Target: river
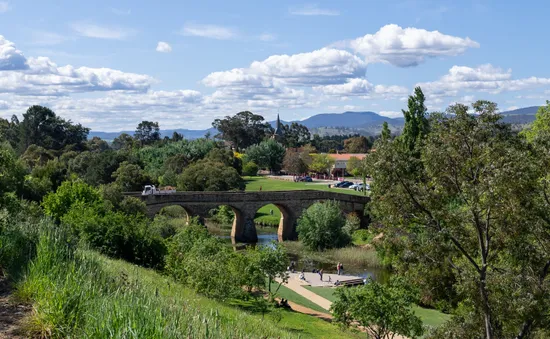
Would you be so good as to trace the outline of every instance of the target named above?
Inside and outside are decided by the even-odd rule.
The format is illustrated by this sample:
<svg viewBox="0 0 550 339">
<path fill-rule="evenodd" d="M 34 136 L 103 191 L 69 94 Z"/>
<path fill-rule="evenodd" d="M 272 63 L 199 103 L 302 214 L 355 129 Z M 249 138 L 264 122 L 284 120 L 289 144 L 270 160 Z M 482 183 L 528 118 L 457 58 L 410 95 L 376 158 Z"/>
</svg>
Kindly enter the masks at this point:
<svg viewBox="0 0 550 339">
<path fill-rule="evenodd" d="M 333 263 L 327 260 L 315 259 L 311 258 L 305 253 L 289 253 L 288 254 L 290 260 L 296 262 L 296 270 L 299 271 L 303 270 L 310 272 L 314 269 L 322 269 L 326 273 L 336 273 L 336 263 Z M 378 281 L 387 281 L 389 277 L 390 273 L 386 270 L 382 268 L 364 267 L 358 267 L 351 266 L 347 267 L 344 267 L 344 274 L 358 276 L 365 278 L 370 277 Z M 239 250 L 245 249 L 248 246 L 273 246 L 273 241 L 277 242 L 278 238 L 276 233 L 260 233 L 258 236 L 258 242 L 249 244 L 243 243 L 233 244 L 234 249 Z M 232 238 L 228 235 L 219 235 L 217 236 L 232 245 Z"/>
</svg>

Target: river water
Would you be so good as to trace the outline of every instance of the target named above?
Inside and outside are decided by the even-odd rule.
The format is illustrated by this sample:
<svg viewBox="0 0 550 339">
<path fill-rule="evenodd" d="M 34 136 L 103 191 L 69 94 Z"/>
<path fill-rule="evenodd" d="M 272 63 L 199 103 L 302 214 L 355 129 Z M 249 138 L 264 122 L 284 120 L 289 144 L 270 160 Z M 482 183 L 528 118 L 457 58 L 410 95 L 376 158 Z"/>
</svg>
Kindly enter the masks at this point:
<svg viewBox="0 0 550 339">
<path fill-rule="evenodd" d="M 313 259 L 304 254 L 296 253 L 288 253 L 289 259 L 296 263 L 296 271 L 304 270 L 310 272 L 314 269 L 322 269 L 326 273 L 336 273 L 336 263 L 322 261 Z M 365 278 L 370 277 L 378 281 L 387 281 L 390 273 L 386 270 L 381 268 L 355 267 L 344 267 L 344 274 L 358 276 Z M 247 244 L 243 243 L 233 244 L 234 249 L 239 250 L 245 249 L 248 246 L 273 246 L 273 241 L 278 242 L 278 237 L 276 233 L 268 233 L 266 234 L 258 234 L 258 242 L 256 243 Z M 217 236 L 232 245 L 232 240 L 230 236 L 226 235 Z"/>
</svg>

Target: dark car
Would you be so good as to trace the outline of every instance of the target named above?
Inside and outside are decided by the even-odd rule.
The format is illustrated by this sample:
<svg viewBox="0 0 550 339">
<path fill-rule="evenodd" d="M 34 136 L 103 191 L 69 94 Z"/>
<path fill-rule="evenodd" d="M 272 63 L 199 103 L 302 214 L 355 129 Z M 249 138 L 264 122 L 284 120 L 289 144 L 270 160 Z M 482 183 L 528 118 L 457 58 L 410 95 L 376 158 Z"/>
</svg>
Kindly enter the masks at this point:
<svg viewBox="0 0 550 339">
<path fill-rule="evenodd" d="M 353 182 L 346 182 L 342 185 L 338 187 L 343 188 L 349 188 L 352 184 L 353 186 Z"/>
<path fill-rule="evenodd" d="M 334 187 L 342 188 L 349 187 L 352 183 L 348 181 L 341 181 L 343 182 L 339 182 L 334 185 Z M 349 186 L 346 186 L 347 185 Z"/>
<path fill-rule="evenodd" d="M 311 177 L 307 176 L 305 176 L 303 181 L 308 182 L 312 182 L 313 180 Z"/>
</svg>

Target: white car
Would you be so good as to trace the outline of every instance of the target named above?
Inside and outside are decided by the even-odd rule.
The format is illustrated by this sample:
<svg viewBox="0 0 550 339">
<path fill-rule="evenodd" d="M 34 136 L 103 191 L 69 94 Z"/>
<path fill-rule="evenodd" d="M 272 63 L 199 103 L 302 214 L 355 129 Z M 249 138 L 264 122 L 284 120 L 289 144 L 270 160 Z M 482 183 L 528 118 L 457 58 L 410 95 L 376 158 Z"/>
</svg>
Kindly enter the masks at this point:
<svg viewBox="0 0 550 339">
<path fill-rule="evenodd" d="M 355 184 L 354 184 L 348 187 L 350 189 L 357 190 L 357 186 L 358 188 L 361 184 L 362 187 L 362 184 L 361 183 L 357 183 Z"/>
<path fill-rule="evenodd" d="M 363 185 L 361 182 L 359 185 L 358 183 L 354 189 L 357 191 L 363 191 L 365 188 L 368 192 L 370 190 L 370 186 L 369 184 Z"/>
</svg>

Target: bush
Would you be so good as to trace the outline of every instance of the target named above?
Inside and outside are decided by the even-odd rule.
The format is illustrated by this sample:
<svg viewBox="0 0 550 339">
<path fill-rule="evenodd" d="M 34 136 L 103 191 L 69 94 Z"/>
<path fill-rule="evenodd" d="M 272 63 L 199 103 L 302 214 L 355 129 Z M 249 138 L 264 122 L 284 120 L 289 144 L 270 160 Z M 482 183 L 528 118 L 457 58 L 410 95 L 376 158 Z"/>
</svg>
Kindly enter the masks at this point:
<svg viewBox="0 0 550 339">
<path fill-rule="evenodd" d="M 221 225 L 232 225 L 235 215 L 233 211 L 230 206 L 225 205 L 223 205 L 219 207 L 210 211 L 211 219 L 213 221 Z"/>
<path fill-rule="evenodd" d="M 240 190 L 244 190 L 245 186 L 244 180 L 240 176 L 235 168 L 226 165 L 220 162 L 215 162 L 208 160 L 203 160 L 187 167 L 179 177 L 178 182 L 178 189 L 186 191 L 217 191 Z"/>
<path fill-rule="evenodd" d="M 350 236 L 344 229 L 346 222 L 338 202 L 334 201 L 329 201 L 322 203 L 315 203 L 304 212 L 302 216 L 298 221 L 297 231 L 299 238 L 309 250 L 323 250 L 331 248 L 336 248 L 343 247 L 349 244 L 351 240 Z"/>
<path fill-rule="evenodd" d="M 49 194 L 45 197 L 42 203 L 46 214 L 58 221 L 70 210 L 73 205 L 78 203 L 90 205 L 94 205 L 102 200 L 99 191 L 81 181 L 64 181 L 56 191 Z"/>
<path fill-rule="evenodd" d="M 249 162 L 248 162 L 243 166 L 242 173 L 245 176 L 256 176 L 259 170 L 258 165 L 251 161 Z"/>
</svg>

